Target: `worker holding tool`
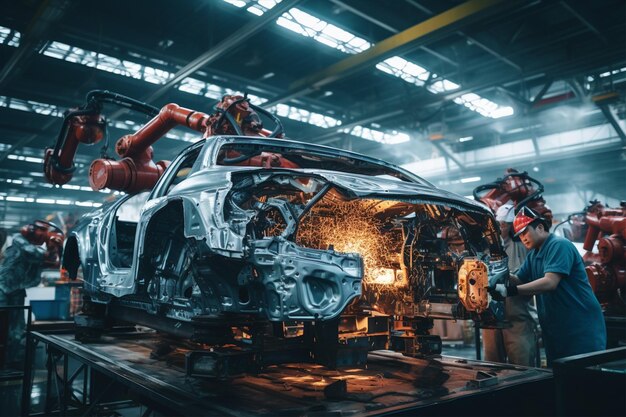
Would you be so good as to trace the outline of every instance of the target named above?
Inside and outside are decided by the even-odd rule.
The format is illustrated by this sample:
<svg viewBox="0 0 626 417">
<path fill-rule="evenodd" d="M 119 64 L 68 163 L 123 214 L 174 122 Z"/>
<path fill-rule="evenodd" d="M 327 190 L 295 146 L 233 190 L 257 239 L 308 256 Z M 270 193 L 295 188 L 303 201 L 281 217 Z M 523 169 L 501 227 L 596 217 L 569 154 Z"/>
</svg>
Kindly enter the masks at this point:
<svg viewBox="0 0 626 417">
<path fill-rule="evenodd" d="M 535 309 L 530 304 L 531 296 L 520 296 L 505 300 L 504 309 L 505 313 L 504 317 L 511 327 L 500 329 L 483 329 L 483 341 L 486 360 L 494 362 L 508 363 L 532 367 L 537 365 L 537 357 L 536 323 L 530 311 Z M 528 251 L 522 242 L 513 236 L 514 204 L 504 204 L 497 209 L 496 220 L 499 224 L 501 236 L 503 240 L 504 247 L 507 254 L 509 271 L 515 273 L 523 263 L 527 255 Z"/>
<path fill-rule="evenodd" d="M 488 289 L 493 298 L 500 299 L 507 297 L 537 295 L 538 315 L 542 332 L 548 367 L 556 359 L 569 356 L 602 350 L 606 349 L 606 328 L 601 308 L 588 281 L 581 256 L 570 241 L 549 233 L 550 223 L 528 207 L 523 207 L 514 218 L 515 236 L 519 236 L 522 242 L 530 251 L 526 259 L 515 275 L 511 274 L 508 284 L 498 284 Z"/>
</svg>

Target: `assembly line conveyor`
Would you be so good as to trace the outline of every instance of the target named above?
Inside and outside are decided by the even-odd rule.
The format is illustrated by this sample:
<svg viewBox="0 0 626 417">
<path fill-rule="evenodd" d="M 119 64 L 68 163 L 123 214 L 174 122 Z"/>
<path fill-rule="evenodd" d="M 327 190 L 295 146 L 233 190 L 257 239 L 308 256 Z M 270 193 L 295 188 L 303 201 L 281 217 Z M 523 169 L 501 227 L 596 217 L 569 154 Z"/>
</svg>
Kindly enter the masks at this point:
<svg viewBox="0 0 626 417">
<path fill-rule="evenodd" d="M 553 413 L 553 380 L 551 371 L 483 362 L 443 356 L 427 359 L 410 358 L 391 351 L 373 351 L 368 354 L 366 366 L 335 370 L 311 363 L 292 363 L 269 366 L 254 374 L 220 380 L 188 376 L 183 365 L 184 348 L 178 348 L 163 357 L 154 360 L 154 353 L 161 342 L 159 334 L 137 332 L 110 334 L 95 342 L 86 344 L 76 341 L 70 332 L 49 333 L 29 332 L 27 366 L 24 377 L 22 415 L 100 415 L 122 409 L 137 408 L 141 416 L 160 415 L 214 415 L 238 417 L 272 415 L 340 416 L 345 415 L 478 415 L 482 416 L 516 414 L 548 415 Z"/>
</svg>

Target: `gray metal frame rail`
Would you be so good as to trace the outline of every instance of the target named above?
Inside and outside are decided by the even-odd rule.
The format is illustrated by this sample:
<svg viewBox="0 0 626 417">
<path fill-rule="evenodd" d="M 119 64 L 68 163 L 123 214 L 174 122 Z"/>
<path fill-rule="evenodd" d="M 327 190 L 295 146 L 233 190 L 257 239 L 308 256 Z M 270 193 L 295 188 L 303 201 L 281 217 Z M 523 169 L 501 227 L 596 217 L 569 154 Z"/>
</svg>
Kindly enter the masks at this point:
<svg viewBox="0 0 626 417">
<path fill-rule="evenodd" d="M 213 410 L 207 410 L 207 403 L 197 404 L 197 399 L 184 390 L 146 374 L 141 374 L 127 366 L 90 350 L 88 345 L 74 344 L 53 334 L 44 334 L 31 331 L 28 335 L 27 350 L 27 366 L 24 373 L 22 400 L 22 416 L 80 415 L 85 416 L 93 415 L 96 408 L 101 407 L 109 410 L 141 405 L 147 407 L 142 417 L 148 417 L 155 411 L 167 415 L 203 415 L 207 413 L 230 415 L 230 411 L 217 407 Z M 47 361 L 47 380 L 44 413 L 30 414 L 34 371 L 33 367 L 35 350 L 40 343 L 46 345 Z M 122 386 L 128 390 L 129 398 L 125 400 L 108 401 L 104 398 L 117 386 Z M 104 388 L 95 391 L 91 385 L 94 375 L 104 381 Z M 70 357 L 81 364 L 70 376 L 69 365 Z M 84 382 L 77 387 L 75 382 L 80 374 Z"/>
</svg>

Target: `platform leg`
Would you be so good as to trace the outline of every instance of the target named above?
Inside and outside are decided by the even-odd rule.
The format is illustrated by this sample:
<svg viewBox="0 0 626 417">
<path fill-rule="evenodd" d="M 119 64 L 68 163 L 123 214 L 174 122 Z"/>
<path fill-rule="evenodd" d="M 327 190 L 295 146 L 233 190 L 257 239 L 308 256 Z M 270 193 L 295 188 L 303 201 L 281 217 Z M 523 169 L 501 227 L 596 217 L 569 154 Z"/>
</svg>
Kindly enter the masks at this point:
<svg viewBox="0 0 626 417">
<path fill-rule="evenodd" d="M 30 414 L 31 397 L 34 374 L 34 357 L 37 343 L 29 331 L 26 332 L 26 347 L 23 378 L 21 405 L 21 416 L 24 417 Z"/>
<path fill-rule="evenodd" d="M 474 326 L 475 334 L 475 340 L 476 356 L 476 360 L 481 360 L 481 340 L 480 335 L 481 337 L 480 331 L 481 327 L 475 324 Z"/>
</svg>

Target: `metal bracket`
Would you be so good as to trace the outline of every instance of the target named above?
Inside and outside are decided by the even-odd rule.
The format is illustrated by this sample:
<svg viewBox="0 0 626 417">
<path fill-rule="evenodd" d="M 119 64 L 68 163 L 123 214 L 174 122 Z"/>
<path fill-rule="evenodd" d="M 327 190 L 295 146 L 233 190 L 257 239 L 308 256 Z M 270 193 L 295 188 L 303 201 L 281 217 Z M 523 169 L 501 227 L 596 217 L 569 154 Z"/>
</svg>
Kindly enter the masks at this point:
<svg viewBox="0 0 626 417">
<path fill-rule="evenodd" d="M 495 374 L 483 371 L 477 371 L 476 378 L 467 382 L 465 387 L 468 389 L 479 389 L 492 386 L 497 385 L 499 381 L 497 376 Z"/>
</svg>

